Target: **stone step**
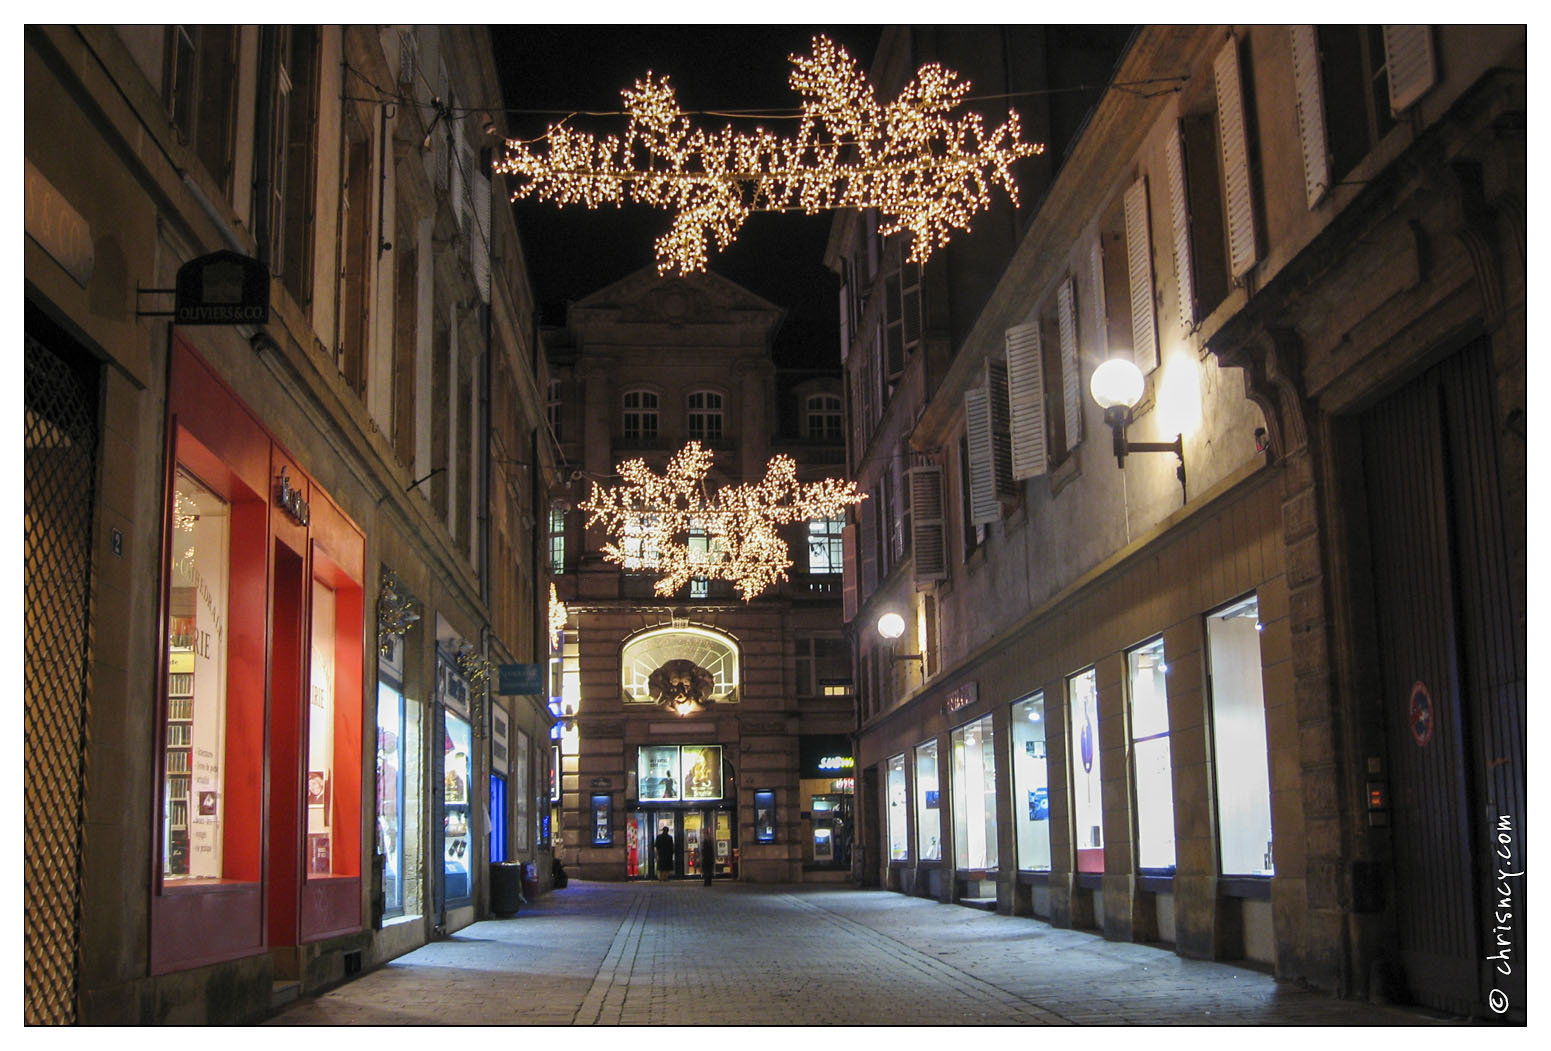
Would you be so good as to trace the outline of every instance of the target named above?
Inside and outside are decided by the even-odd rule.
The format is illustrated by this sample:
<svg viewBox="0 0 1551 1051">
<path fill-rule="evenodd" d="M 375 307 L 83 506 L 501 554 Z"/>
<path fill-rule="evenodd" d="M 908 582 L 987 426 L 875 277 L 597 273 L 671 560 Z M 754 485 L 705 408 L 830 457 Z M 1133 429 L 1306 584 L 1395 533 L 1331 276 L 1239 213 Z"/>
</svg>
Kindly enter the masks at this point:
<svg viewBox="0 0 1551 1051">
<path fill-rule="evenodd" d="M 277 981 L 272 983 L 271 1008 L 276 1009 L 299 999 L 300 989 L 300 982 L 294 979 Z"/>
</svg>

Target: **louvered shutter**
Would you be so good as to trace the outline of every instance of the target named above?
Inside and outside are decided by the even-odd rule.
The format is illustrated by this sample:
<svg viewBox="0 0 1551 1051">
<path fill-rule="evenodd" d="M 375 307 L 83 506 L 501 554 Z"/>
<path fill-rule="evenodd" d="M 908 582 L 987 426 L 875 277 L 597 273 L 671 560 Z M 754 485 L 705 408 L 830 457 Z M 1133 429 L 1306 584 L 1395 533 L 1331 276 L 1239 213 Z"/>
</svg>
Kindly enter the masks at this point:
<svg viewBox="0 0 1551 1051">
<path fill-rule="evenodd" d="M 878 586 L 878 543 L 877 519 L 880 491 L 879 487 L 874 487 L 868 499 L 859 506 L 860 531 L 859 536 L 860 589 L 859 597 L 864 602 Z"/>
<path fill-rule="evenodd" d="M 1237 40 L 1231 38 L 1214 62 L 1214 80 L 1216 93 L 1219 140 L 1221 150 L 1230 270 L 1235 279 L 1240 278 L 1252 268 L 1258 257 L 1246 128 Z"/>
<path fill-rule="evenodd" d="M 470 175 L 470 189 L 474 224 L 468 239 L 470 260 L 481 299 L 487 305 L 491 300 L 491 279 L 489 246 L 491 235 L 491 182 L 487 175 L 476 168 Z"/>
<path fill-rule="evenodd" d="M 905 473 L 903 456 L 899 451 L 890 460 L 890 481 L 893 497 L 889 511 L 893 520 L 886 524 L 890 531 L 891 564 L 897 564 L 905 559 L 906 545 L 906 520 Z"/>
<path fill-rule="evenodd" d="M 1019 487 L 1013 478 L 1011 470 L 1010 421 L 1007 371 L 1004 364 L 999 362 L 987 362 L 985 380 L 991 422 L 993 467 L 993 482 L 998 498 L 1015 498 Z"/>
<path fill-rule="evenodd" d="M 1184 159 L 1184 124 L 1178 123 L 1166 142 L 1166 156 L 1170 217 L 1172 226 L 1175 267 L 1180 321 L 1184 331 L 1190 331 L 1196 323 L 1187 181 Z"/>
<path fill-rule="evenodd" d="M 965 391 L 966 436 L 968 456 L 971 522 L 978 525 L 996 521 L 999 516 L 1000 509 L 995 490 L 990 408 L 987 392 L 983 386 Z"/>
<path fill-rule="evenodd" d="M 1132 352 L 1133 362 L 1146 374 L 1158 364 L 1154 313 L 1150 234 L 1148 214 L 1147 182 L 1145 176 L 1132 185 L 1125 194 L 1124 205 L 1130 291 L 1132 332 L 1133 337 Z"/>
<path fill-rule="evenodd" d="M 1385 25 L 1382 30 L 1388 79 L 1390 107 L 1393 115 L 1398 116 L 1413 104 L 1434 85 L 1436 78 L 1436 65 L 1431 30 L 1428 25 Z"/>
<path fill-rule="evenodd" d="M 911 500 L 913 577 L 917 585 L 947 579 L 947 561 L 942 486 L 942 468 L 938 465 L 924 465 L 911 468 L 908 474 Z"/>
<path fill-rule="evenodd" d="M 1067 450 L 1073 450 L 1081 443 L 1083 436 L 1083 418 L 1081 394 L 1081 373 L 1076 326 L 1075 299 L 1075 280 L 1070 277 L 1058 288 L 1058 320 L 1063 387 L 1064 424 Z"/>
<path fill-rule="evenodd" d="M 1296 108 L 1298 117 L 1308 206 L 1312 209 L 1328 190 L 1330 183 L 1330 163 L 1327 143 L 1317 30 L 1313 25 L 1296 25 L 1289 28 L 1294 80 Z"/>
<path fill-rule="evenodd" d="M 1095 240 L 1090 249 L 1089 260 L 1091 295 L 1094 322 L 1093 329 L 1092 352 L 1096 360 L 1101 362 L 1108 359 L 1108 320 L 1105 293 L 1102 238 Z"/>
<path fill-rule="evenodd" d="M 1039 326 L 1036 321 L 1008 328 L 1005 338 L 1009 397 L 1012 474 L 1016 480 L 1044 475 L 1048 466 L 1048 452 L 1046 438 L 1044 392 Z"/>
<path fill-rule="evenodd" d="M 858 574 L 856 525 L 848 524 L 842 529 L 842 556 L 843 560 L 842 577 L 843 617 L 846 622 L 854 621 L 858 608 Z"/>
<path fill-rule="evenodd" d="M 839 307 L 841 350 L 841 361 L 843 365 L 849 357 L 850 346 L 849 290 L 846 286 L 842 286 L 839 293 Z"/>
</svg>

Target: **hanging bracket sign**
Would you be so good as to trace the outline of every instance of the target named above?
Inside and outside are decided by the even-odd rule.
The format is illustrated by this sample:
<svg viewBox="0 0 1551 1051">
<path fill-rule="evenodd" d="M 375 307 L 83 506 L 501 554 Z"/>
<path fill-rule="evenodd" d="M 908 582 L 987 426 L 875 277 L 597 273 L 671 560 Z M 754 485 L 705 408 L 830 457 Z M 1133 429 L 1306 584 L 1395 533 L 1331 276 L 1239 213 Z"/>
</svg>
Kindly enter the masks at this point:
<svg viewBox="0 0 1551 1051">
<path fill-rule="evenodd" d="M 182 326 L 252 324 L 266 324 L 269 320 L 270 275 L 266 267 L 258 261 L 231 251 L 223 250 L 191 260 L 179 268 L 176 279 L 174 323 Z"/>
<path fill-rule="evenodd" d="M 497 693 L 504 695 L 540 695 L 544 693 L 543 677 L 544 665 L 536 664 L 502 664 L 498 666 L 498 684 Z"/>
</svg>

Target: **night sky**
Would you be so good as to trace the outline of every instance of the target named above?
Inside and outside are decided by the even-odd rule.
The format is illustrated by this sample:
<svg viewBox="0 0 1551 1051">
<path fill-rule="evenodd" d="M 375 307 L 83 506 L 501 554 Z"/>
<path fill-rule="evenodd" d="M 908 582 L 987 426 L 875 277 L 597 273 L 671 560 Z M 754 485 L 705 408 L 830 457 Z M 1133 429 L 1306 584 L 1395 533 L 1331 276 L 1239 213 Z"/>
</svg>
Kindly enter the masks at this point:
<svg viewBox="0 0 1551 1051">
<path fill-rule="evenodd" d="M 789 54 L 809 52 L 813 35 L 822 33 L 842 44 L 866 68 L 870 66 L 881 26 L 687 26 L 545 25 L 491 27 L 505 90 L 508 125 L 516 136 L 531 139 L 564 115 L 579 110 L 620 111 L 620 92 L 648 72 L 670 76 L 682 107 L 693 110 L 796 109 L 800 98 L 788 87 Z M 810 216 L 761 214 L 751 215 L 735 244 L 711 258 L 710 269 L 789 311 L 775 345 L 777 363 L 793 367 L 838 367 L 838 278 L 822 264 L 833 212 Z M 655 261 L 653 240 L 670 226 L 670 213 L 641 206 L 560 209 L 550 203 L 523 201 L 512 206 L 545 324 L 563 323 L 565 306 Z M 599 134 L 624 131 L 625 117 L 574 118 L 570 125 Z M 705 116 L 697 118 L 718 131 L 730 118 Z"/>
</svg>

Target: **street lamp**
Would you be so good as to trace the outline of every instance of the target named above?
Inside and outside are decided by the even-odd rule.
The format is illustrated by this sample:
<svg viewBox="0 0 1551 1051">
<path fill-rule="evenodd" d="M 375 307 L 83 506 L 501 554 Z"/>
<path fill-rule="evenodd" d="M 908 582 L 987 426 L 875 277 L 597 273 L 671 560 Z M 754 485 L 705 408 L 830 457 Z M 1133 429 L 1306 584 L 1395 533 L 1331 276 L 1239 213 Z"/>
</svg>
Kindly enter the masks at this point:
<svg viewBox="0 0 1551 1051">
<path fill-rule="evenodd" d="M 905 628 L 905 622 L 902 616 L 896 612 L 891 611 L 881 614 L 876 625 L 879 635 L 890 642 L 891 648 L 890 656 L 892 661 L 907 660 L 921 661 L 924 669 L 924 657 L 920 654 L 899 654 L 893 653 L 893 643 L 903 635 Z"/>
<path fill-rule="evenodd" d="M 1127 358 L 1111 358 L 1097 367 L 1091 377 L 1090 390 L 1093 399 L 1104 411 L 1104 420 L 1112 430 L 1113 450 L 1120 468 L 1124 469 L 1126 456 L 1130 453 L 1155 452 L 1172 452 L 1179 460 L 1176 473 L 1182 487 L 1182 496 L 1185 489 L 1186 475 L 1183 456 L 1182 435 L 1177 435 L 1172 442 L 1130 442 L 1126 436 L 1126 430 L 1132 421 L 1132 411 L 1145 390 L 1145 380 L 1137 366 Z"/>
</svg>

